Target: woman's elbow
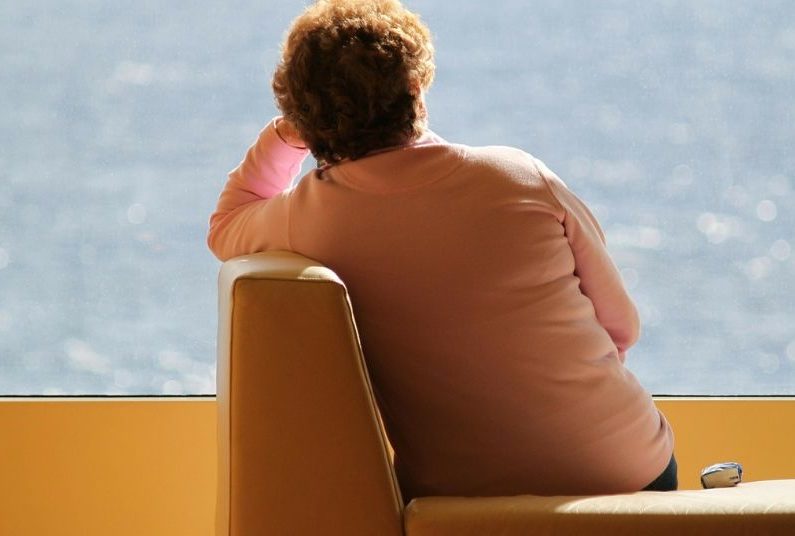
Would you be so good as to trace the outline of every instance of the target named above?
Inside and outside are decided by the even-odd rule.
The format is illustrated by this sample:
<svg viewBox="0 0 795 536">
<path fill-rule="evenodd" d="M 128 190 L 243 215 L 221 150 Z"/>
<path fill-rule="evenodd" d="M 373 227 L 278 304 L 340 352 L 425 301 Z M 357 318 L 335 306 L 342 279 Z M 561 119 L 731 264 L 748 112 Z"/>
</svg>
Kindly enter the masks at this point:
<svg viewBox="0 0 795 536">
<path fill-rule="evenodd" d="M 639 340 L 640 336 L 640 318 L 636 308 L 632 306 L 614 340 L 619 352 L 625 352 Z"/>
<path fill-rule="evenodd" d="M 224 250 L 222 241 L 218 229 L 212 225 L 208 232 L 206 240 L 207 246 L 216 258 L 223 262 L 231 258 Z"/>
<path fill-rule="evenodd" d="M 211 252 L 221 261 L 226 261 L 234 256 L 230 250 L 229 243 L 230 232 L 229 225 L 231 223 L 228 217 L 228 213 L 217 211 L 210 217 L 209 223 L 209 227 L 206 240 L 207 245 Z"/>
</svg>

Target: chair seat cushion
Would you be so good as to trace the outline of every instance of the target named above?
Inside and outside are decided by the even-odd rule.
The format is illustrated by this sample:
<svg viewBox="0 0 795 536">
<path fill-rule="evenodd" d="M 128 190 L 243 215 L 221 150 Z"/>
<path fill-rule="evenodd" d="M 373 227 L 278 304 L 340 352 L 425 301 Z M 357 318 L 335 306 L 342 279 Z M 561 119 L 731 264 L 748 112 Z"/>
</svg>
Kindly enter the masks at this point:
<svg viewBox="0 0 795 536">
<path fill-rule="evenodd" d="M 795 535 L 795 480 L 771 480 L 745 483 L 733 488 L 668 492 L 646 492 L 601 496 L 564 496 L 550 497 L 532 496 L 459 498 L 449 497 L 428 497 L 415 499 L 406 507 L 404 521 L 407 536 L 438 536 L 497 535 L 501 536 L 558 535 L 649 535 L 682 536 L 712 534 L 730 535 Z"/>
</svg>

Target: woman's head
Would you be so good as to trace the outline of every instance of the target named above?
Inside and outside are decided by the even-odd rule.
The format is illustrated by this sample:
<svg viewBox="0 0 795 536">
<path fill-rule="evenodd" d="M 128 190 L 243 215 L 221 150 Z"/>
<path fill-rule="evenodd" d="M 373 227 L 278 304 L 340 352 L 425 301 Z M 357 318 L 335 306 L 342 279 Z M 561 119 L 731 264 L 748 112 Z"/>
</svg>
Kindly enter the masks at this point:
<svg viewBox="0 0 795 536">
<path fill-rule="evenodd" d="M 373 150 L 408 143 L 422 133 L 425 117 L 422 92 L 430 86 L 434 74 L 433 51 L 429 31 L 416 15 L 405 9 L 398 0 L 318 0 L 293 22 L 283 47 L 282 58 L 273 76 L 273 88 L 278 106 L 284 115 L 296 128 L 317 159 L 333 163 L 345 158 L 355 159 Z"/>
</svg>

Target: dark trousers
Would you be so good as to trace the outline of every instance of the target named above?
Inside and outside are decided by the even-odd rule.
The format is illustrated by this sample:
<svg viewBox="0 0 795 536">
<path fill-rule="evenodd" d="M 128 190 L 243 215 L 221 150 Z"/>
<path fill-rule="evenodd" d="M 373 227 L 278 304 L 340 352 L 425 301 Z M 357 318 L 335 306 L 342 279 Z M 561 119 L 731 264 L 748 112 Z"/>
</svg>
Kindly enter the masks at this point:
<svg viewBox="0 0 795 536">
<path fill-rule="evenodd" d="M 677 463 L 673 454 L 668 465 L 665 469 L 656 479 L 643 489 L 643 491 L 673 491 L 678 488 Z"/>
</svg>

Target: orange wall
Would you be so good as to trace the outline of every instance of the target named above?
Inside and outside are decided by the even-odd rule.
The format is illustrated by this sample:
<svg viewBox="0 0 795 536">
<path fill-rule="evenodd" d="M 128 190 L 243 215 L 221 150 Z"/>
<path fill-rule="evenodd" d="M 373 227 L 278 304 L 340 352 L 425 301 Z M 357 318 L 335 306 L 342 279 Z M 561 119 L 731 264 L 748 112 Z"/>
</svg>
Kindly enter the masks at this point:
<svg viewBox="0 0 795 536">
<path fill-rule="evenodd" d="M 0 399 L 0 536 L 211 536 L 213 524 L 215 483 L 215 403 L 213 398 L 139 399 Z M 795 477 L 795 399 L 664 399 L 657 402 L 676 430 L 681 487 L 697 488 L 699 468 L 720 461 L 737 460 L 744 464 L 747 480 Z"/>
<path fill-rule="evenodd" d="M 215 465 L 215 399 L 96 399 L 0 400 L 0 536 L 211 536 L 214 519 Z"/>
<path fill-rule="evenodd" d="M 657 405 L 670 421 L 676 436 L 675 450 L 679 468 L 680 488 L 700 489 L 699 474 L 701 469 L 716 462 L 731 461 L 741 462 L 744 469 L 743 479 L 748 481 L 770 479 L 795 478 L 795 399 L 740 399 L 736 398 L 718 399 L 679 398 L 675 399 L 657 399 Z"/>
</svg>

